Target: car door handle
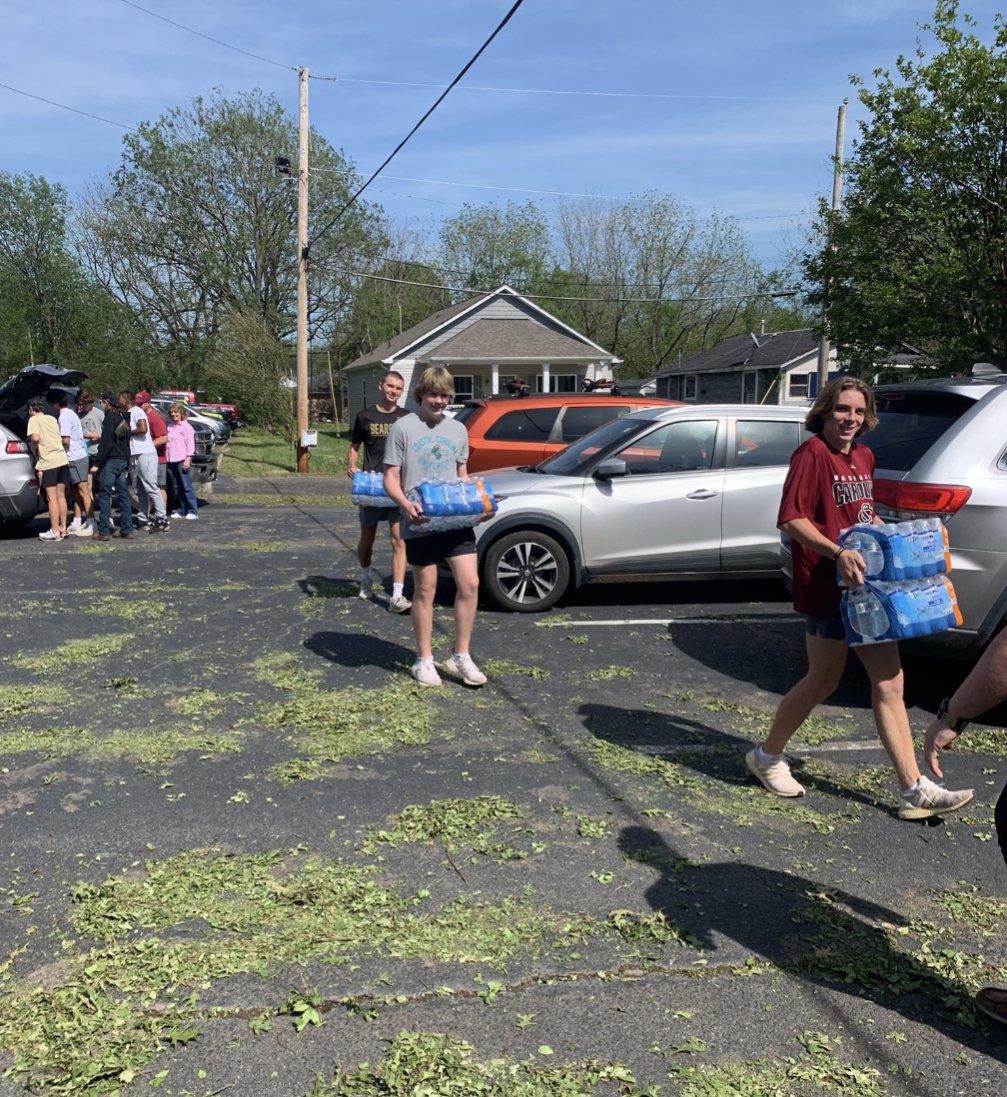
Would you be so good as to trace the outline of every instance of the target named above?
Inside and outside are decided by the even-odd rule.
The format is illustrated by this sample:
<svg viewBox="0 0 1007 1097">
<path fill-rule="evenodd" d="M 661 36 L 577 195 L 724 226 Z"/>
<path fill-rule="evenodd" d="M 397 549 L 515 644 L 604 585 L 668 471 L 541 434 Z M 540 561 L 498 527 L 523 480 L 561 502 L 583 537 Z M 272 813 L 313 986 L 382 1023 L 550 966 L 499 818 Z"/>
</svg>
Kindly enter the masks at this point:
<svg viewBox="0 0 1007 1097">
<path fill-rule="evenodd" d="M 703 500 L 713 498 L 719 495 L 719 492 L 711 489 L 701 489 L 687 494 L 686 499 Z"/>
</svg>

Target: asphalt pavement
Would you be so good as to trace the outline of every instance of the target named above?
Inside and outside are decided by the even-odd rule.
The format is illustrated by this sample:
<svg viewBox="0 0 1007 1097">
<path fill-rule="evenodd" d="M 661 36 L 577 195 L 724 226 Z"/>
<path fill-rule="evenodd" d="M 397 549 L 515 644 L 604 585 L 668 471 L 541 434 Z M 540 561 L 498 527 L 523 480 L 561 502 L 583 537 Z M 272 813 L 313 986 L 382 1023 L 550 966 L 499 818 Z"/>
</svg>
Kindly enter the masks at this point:
<svg viewBox="0 0 1007 1097">
<path fill-rule="evenodd" d="M 587 588 L 543 616 L 480 611 L 472 653 L 490 676 L 486 688 L 422 690 L 407 677 L 413 651 L 410 621 L 356 595 L 356 512 L 336 501 L 344 482 L 221 480 L 197 520 L 123 542 L 42 544 L 35 528 L 3 538 L 3 642 L 0 651 L 0 1096 L 31 1092 L 267 1095 L 476 1092 L 474 1078 L 534 1082 L 542 1095 L 561 1094 L 560 1067 L 587 1092 L 969 1095 L 1007 1093 L 1007 1032 L 973 1012 L 969 999 L 978 984 L 1007 979 L 1007 875 L 991 825 L 1007 738 L 982 728 L 946 766 L 949 783 L 977 789 L 967 810 L 929 826 L 896 819 L 890 773 L 873 732 L 866 681 L 852 659 L 839 692 L 794 741 L 791 756 L 810 793 L 794 803 L 772 799 L 746 775 L 742 758 L 801 669 L 802 631 L 778 583 L 636 584 Z M 911 721 L 919 733 L 962 669 L 919 662 L 907 668 Z M 450 589 L 445 585 L 435 619 L 437 657 L 450 653 Z M 379 531 L 377 564 L 388 575 L 388 542 Z"/>
</svg>

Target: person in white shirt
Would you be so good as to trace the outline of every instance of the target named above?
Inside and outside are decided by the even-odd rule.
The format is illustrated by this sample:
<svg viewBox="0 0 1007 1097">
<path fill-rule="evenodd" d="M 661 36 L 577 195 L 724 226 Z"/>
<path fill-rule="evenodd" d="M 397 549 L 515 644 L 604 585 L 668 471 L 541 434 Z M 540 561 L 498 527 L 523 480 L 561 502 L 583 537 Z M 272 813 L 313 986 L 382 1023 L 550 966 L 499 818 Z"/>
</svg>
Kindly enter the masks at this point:
<svg viewBox="0 0 1007 1097">
<path fill-rule="evenodd" d="M 130 447 L 131 452 L 130 467 L 130 476 L 138 501 L 138 521 L 143 525 L 152 503 L 154 510 L 154 517 L 150 524 L 150 532 L 160 532 L 168 529 L 168 520 L 164 503 L 157 482 L 157 456 L 155 444 L 150 434 L 147 418 L 143 409 L 134 405 L 132 394 L 128 390 L 118 393 L 119 408 L 129 416 L 131 428 Z"/>
<path fill-rule="evenodd" d="M 51 388 L 47 394 L 47 401 L 54 411 L 58 419 L 59 431 L 68 457 L 73 509 L 73 520 L 67 528 L 67 533 L 76 536 L 92 536 L 94 524 L 87 519 L 92 504 L 89 477 L 90 464 L 80 419 L 75 410 L 68 406 L 67 394 L 61 389 Z"/>
</svg>

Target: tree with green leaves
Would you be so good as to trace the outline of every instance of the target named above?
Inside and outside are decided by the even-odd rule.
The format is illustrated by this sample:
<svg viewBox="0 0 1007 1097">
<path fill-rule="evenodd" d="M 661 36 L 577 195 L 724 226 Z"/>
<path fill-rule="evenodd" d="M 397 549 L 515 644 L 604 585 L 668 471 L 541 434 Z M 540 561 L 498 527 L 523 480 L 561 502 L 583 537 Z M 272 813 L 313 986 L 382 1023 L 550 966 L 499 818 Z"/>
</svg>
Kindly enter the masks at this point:
<svg viewBox="0 0 1007 1097">
<path fill-rule="evenodd" d="M 276 172 L 276 157 L 290 158 L 297 147 L 297 125 L 275 98 L 256 91 L 228 99 L 217 91 L 126 134 L 120 168 L 89 196 L 81 217 L 80 251 L 97 280 L 119 300 L 148 319 L 151 335 L 178 378 L 195 384 L 228 315 L 253 311 L 278 341 L 295 330 L 296 272 L 296 178 Z M 359 203 L 346 209 L 355 174 L 347 160 L 314 132 L 311 136 L 310 224 L 334 226 L 312 242 L 309 278 L 311 337 L 323 336 L 350 305 L 357 254 L 379 251 L 383 230 L 378 210 Z"/>
<path fill-rule="evenodd" d="M 533 202 L 522 204 L 509 202 L 502 208 L 492 205 L 478 207 L 466 204 L 459 213 L 442 224 L 435 261 L 445 270 L 444 279 L 462 288 L 453 295 L 458 300 L 481 290 L 491 290 L 504 283 L 521 292 L 530 292 L 547 269 L 550 251 L 548 224 Z"/>
<path fill-rule="evenodd" d="M 877 69 L 873 90 L 856 77 L 860 100 L 869 111 L 845 170 L 845 201 L 838 215 L 822 208 L 819 220 L 820 247 L 804 259 L 804 271 L 813 287 L 808 302 L 824 307 L 830 339 L 867 362 L 905 341 L 924 350 L 950 370 L 981 360 L 1007 366 L 1007 28 L 1001 15 L 996 17 L 993 40 L 987 45 L 974 33 L 975 20 L 959 14 L 956 2 L 939 0 L 932 22 L 920 28 L 934 40 L 931 53 L 919 42 L 913 57 L 898 57 L 895 74 Z"/>
</svg>

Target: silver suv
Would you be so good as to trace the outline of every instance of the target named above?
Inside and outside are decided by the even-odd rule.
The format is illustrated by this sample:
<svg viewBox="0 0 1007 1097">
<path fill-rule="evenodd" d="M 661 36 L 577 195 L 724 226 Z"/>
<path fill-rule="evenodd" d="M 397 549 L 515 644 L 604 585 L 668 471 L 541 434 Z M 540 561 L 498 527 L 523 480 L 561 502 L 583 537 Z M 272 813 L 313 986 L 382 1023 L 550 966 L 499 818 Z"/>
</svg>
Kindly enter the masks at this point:
<svg viewBox="0 0 1007 1097">
<path fill-rule="evenodd" d="M 969 378 L 946 378 L 880 385 L 875 390 L 880 422 L 862 440 L 875 454 L 875 506 L 880 517 L 893 521 L 938 515 L 946 523 L 951 548 L 952 580 L 964 620 L 960 628 L 904 643 L 904 647 L 932 654 L 976 655 L 1007 620 L 1007 375 L 989 366 L 976 366 Z"/>
<path fill-rule="evenodd" d="M 775 523 L 781 490 L 792 452 L 808 436 L 803 427 L 806 408 L 692 404 L 640 410 L 603 425 L 537 466 L 485 472 L 500 505 L 495 518 L 476 527 L 483 591 L 502 608 L 522 613 L 551 608 L 566 592 L 587 582 L 638 579 L 730 578 L 780 575 L 780 542 Z"/>
</svg>

